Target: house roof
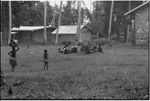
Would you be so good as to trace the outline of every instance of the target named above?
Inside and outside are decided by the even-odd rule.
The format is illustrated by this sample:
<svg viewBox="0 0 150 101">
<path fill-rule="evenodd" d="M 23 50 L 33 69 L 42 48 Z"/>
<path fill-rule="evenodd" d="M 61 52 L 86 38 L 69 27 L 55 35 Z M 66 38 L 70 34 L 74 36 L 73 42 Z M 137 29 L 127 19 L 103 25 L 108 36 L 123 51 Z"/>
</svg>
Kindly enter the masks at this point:
<svg viewBox="0 0 150 101">
<path fill-rule="evenodd" d="M 64 26 L 61 26 L 60 25 L 58 34 L 76 34 L 77 32 L 77 27 L 79 26 L 75 25 L 68 25 Z M 57 30 L 56 28 L 56 30 L 52 32 L 52 34 L 56 34 Z M 85 25 L 81 25 L 81 29 L 86 25 L 85 23 Z"/>
<path fill-rule="evenodd" d="M 12 32 L 25 31 L 34 31 L 44 29 L 44 26 L 20 26 L 19 28 L 15 27 L 11 29 Z M 55 27 L 47 26 L 45 27 L 48 28 L 53 28 Z"/>
<path fill-rule="evenodd" d="M 137 7 L 136 7 L 129 11 L 124 14 L 124 16 L 125 16 L 132 13 L 141 8 L 144 6 L 146 6 L 150 1 L 148 1 L 144 3 Z"/>
</svg>

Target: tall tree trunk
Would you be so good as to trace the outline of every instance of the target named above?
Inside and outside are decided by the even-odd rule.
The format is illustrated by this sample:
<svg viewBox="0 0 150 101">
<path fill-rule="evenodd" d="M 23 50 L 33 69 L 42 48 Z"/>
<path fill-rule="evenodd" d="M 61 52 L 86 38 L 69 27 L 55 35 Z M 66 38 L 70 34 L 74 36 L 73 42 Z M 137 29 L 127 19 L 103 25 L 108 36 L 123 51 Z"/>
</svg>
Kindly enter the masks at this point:
<svg viewBox="0 0 150 101">
<path fill-rule="evenodd" d="M 150 23 L 148 23 L 148 44 L 150 48 Z M 150 2 L 149 1 L 148 10 L 148 15 L 150 15 Z M 148 18 L 148 22 L 150 22 L 150 16 Z M 149 55 L 149 57 L 150 57 L 150 56 Z"/>
<path fill-rule="evenodd" d="M 133 19 L 132 22 L 132 46 L 135 46 L 135 19 Z"/>
<path fill-rule="evenodd" d="M 124 26 L 124 42 L 123 40 L 124 43 L 127 42 L 127 34 L 129 31 L 128 32 L 126 31 L 130 29 L 128 27 L 130 26 L 127 26 L 127 24 L 122 25 Z"/>
<path fill-rule="evenodd" d="M 60 10 L 59 15 L 58 26 L 56 34 L 56 37 L 55 44 L 58 44 L 58 39 L 59 29 L 61 20 L 61 16 L 62 4 L 62 0 L 60 3 Z"/>
<path fill-rule="evenodd" d="M 11 37 L 11 33 L 12 21 L 12 12 L 11 5 L 11 1 L 9 1 L 9 30 L 8 43 L 10 43 Z"/>
<path fill-rule="evenodd" d="M 130 26 L 126 24 L 124 26 L 124 33 L 125 31 L 124 38 L 124 42 L 128 41 L 127 40 L 127 36 L 129 33 L 129 28 Z M 128 11 L 132 10 L 131 9 L 131 1 L 128 1 Z M 128 15 L 129 17 L 130 20 L 130 15 Z M 126 7 L 126 6 L 125 5 L 125 7 Z"/>
<path fill-rule="evenodd" d="M 0 34 L 1 34 L 1 45 L 3 45 L 3 41 L 2 32 L 2 30 Z"/>
<path fill-rule="evenodd" d="M 78 22 L 77 33 L 78 41 L 81 42 L 80 32 L 81 24 L 81 1 L 78 1 Z"/>
<path fill-rule="evenodd" d="M 111 29 L 112 25 L 111 27 L 112 23 L 112 19 L 113 11 L 114 1 L 112 1 L 110 14 L 109 25 L 109 35 L 108 40 L 110 44 L 111 40 Z"/>
<path fill-rule="evenodd" d="M 117 40 L 118 42 L 120 38 L 120 34 L 118 30 L 119 29 L 116 29 L 117 36 Z"/>
<path fill-rule="evenodd" d="M 54 12 L 52 20 L 52 26 L 55 27 L 56 27 L 55 19 L 56 15 L 56 2 L 55 0 L 54 8 Z"/>
<path fill-rule="evenodd" d="M 1 33 L 1 45 L 3 45 L 3 40 L 2 29 L 1 30 L 0 28 L 1 32 L 0 35 Z M 2 1 L 1 3 L 1 10 L 2 12 Z M 1 28 L 2 28 L 2 22 L 1 24 Z M 1 13 L 1 14 L 2 14 L 3 13 Z M 1 17 L 1 19 L 2 19 L 2 18 Z"/>
<path fill-rule="evenodd" d="M 47 9 L 47 2 L 45 0 L 44 7 L 44 33 L 45 45 L 47 45 L 47 39 L 46 26 L 46 21 Z"/>
</svg>

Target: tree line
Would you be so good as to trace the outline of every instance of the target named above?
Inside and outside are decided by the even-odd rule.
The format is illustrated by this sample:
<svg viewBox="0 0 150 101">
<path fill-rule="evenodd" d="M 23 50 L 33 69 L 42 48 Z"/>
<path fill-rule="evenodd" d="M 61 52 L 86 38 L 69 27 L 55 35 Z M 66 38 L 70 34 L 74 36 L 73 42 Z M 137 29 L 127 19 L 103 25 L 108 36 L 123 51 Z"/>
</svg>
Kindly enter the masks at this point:
<svg viewBox="0 0 150 101">
<path fill-rule="evenodd" d="M 44 24 L 44 2 L 36 1 L 12 1 L 12 27 L 27 26 L 43 26 Z M 109 19 L 110 15 L 111 1 L 97 1 L 93 2 L 93 12 L 90 12 L 88 8 L 81 9 L 81 23 L 83 23 L 85 16 L 88 20 L 89 18 L 90 23 L 87 25 L 93 34 L 98 36 L 99 37 L 108 37 Z M 120 37 L 120 35 L 119 30 L 122 24 L 121 21 L 124 20 L 124 13 L 128 11 L 129 2 L 127 1 L 115 1 L 114 6 L 113 14 L 112 27 L 112 33 L 110 34 L 116 34 L 118 37 L 118 41 Z M 77 25 L 78 17 L 78 9 L 75 7 L 74 6 L 76 2 L 77 1 L 67 1 L 66 4 L 64 4 L 62 8 L 61 25 Z M 3 36 L 3 40 L 6 42 L 7 42 L 9 31 L 8 32 L 9 20 L 9 2 L 7 1 L 2 1 L 1 4 L 1 31 Z M 59 12 L 59 5 L 53 6 L 52 7 L 48 1 L 47 3 L 47 20 L 46 24 L 49 25 L 53 24 L 52 23 L 52 21 L 54 14 L 54 10 L 55 12 L 55 22 L 56 27 L 57 27 Z M 141 2 L 139 1 L 132 1 L 131 6 L 131 8 L 133 8 L 141 4 Z"/>
</svg>

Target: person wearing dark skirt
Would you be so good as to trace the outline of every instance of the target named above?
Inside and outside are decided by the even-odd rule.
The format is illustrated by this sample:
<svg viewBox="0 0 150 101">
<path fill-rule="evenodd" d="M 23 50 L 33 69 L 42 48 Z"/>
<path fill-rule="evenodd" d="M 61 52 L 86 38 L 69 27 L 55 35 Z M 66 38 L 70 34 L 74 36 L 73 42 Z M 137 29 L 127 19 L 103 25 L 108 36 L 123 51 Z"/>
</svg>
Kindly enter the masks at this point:
<svg viewBox="0 0 150 101">
<path fill-rule="evenodd" d="M 10 57 L 10 62 L 9 60 L 11 67 L 11 71 L 14 71 L 16 66 L 17 66 L 17 62 L 15 58 L 16 58 L 16 53 L 19 49 L 19 47 L 16 48 L 18 49 L 13 48 L 8 54 Z"/>
<path fill-rule="evenodd" d="M 44 51 L 44 71 L 46 66 L 48 71 L 48 56 L 49 56 L 46 49 Z"/>
</svg>

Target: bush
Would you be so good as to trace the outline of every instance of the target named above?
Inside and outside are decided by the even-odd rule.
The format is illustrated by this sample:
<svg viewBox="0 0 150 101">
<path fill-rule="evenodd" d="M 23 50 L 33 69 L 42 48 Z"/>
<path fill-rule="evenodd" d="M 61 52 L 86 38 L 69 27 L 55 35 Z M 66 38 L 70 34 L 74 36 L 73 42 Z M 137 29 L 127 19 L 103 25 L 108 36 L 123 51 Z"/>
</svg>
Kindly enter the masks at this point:
<svg viewBox="0 0 150 101">
<path fill-rule="evenodd" d="M 101 39 L 96 39 L 92 41 L 96 44 L 100 44 L 103 45 L 108 43 L 108 40 L 105 38 L 99 38 Z"/>
<path fill-rule="evenodd" d="M 69 41 L 63 41 L 62 43 L 63 45 L 70 44 L 72 43 Z"/>
</svg>

